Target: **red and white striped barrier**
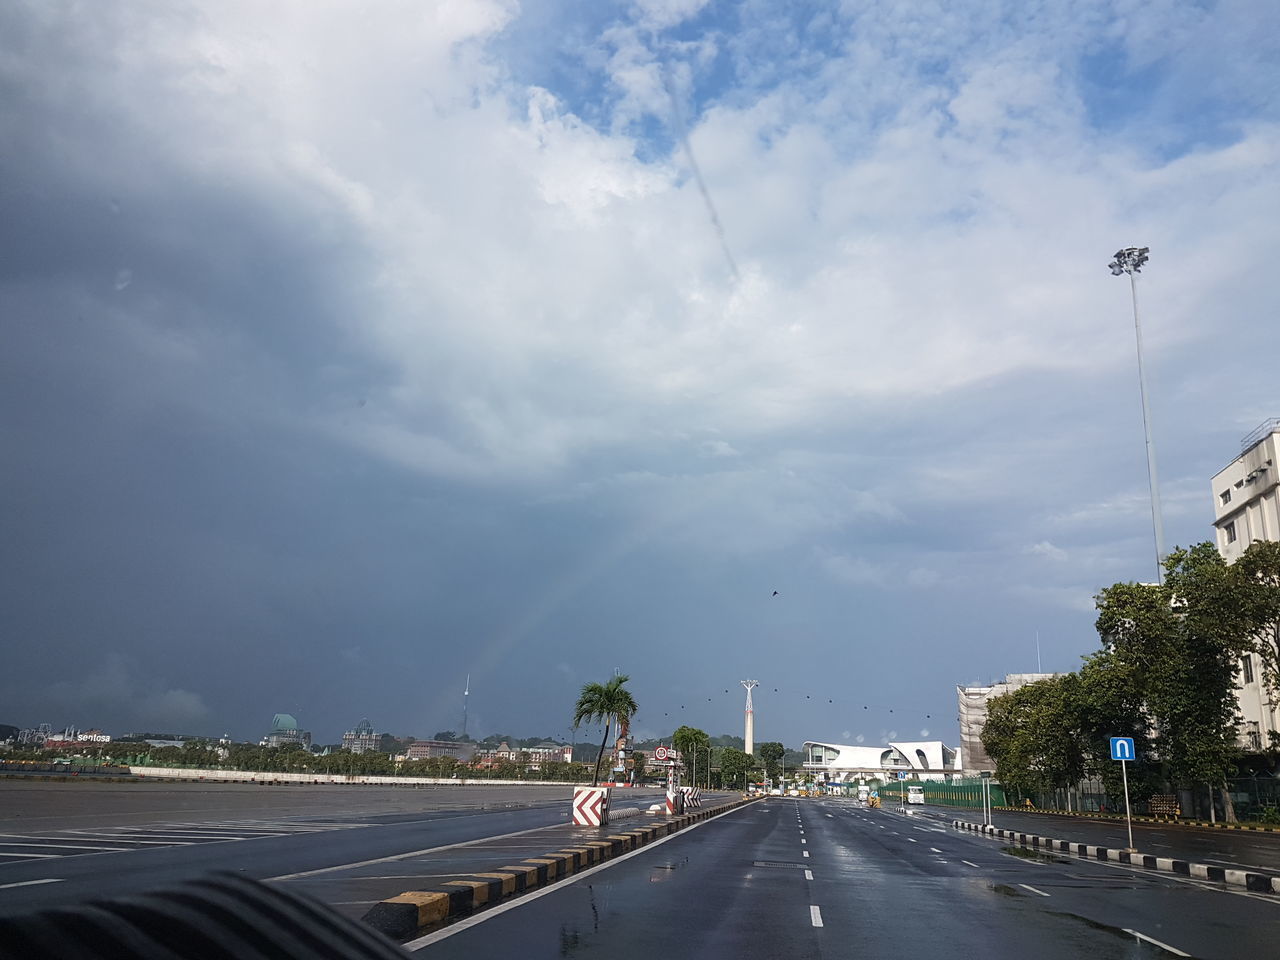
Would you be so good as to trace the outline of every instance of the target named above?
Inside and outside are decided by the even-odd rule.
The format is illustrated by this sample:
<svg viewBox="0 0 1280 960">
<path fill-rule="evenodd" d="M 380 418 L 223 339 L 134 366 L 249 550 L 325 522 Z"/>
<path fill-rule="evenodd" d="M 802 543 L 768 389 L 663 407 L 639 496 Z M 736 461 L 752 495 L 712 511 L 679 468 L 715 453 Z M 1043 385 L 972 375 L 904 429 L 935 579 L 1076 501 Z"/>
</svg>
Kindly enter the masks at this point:
<svg viewBox="0 0 1280 960">
<path fill-rule="evenodd" d="M 606 787 L 575 787 L 572 804 L 572 821 L 573 825 L 594 826 L 602 826 L 607 824 L 609 815 L 608 807 L 610 790 Z"/>
<path fill-rule="evenodd" d="M 668 815 L 679 815 L 684 813 L 685 805 L 685 794 L 681 788 L 669 788 L 666 793 L 666 811 Z"/>
</svg>

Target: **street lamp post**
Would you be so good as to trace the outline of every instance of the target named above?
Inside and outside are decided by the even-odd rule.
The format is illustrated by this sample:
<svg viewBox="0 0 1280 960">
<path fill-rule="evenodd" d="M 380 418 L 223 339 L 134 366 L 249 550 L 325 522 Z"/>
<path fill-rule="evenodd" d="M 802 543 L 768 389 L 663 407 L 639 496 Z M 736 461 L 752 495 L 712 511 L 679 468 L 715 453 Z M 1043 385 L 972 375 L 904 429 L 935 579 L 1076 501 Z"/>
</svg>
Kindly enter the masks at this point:
<svg viewBox="0 0 1280 960">
<path fill-rule="evenodd" d="M 1114 277 L 1126 272 L 1130 278 L 1134 318 L 1139 380 L 1146 446 L 1152 516 L 1157 562 L 1157 581 L 1162 584 L 1164 580 L 1163 560 L 1165 555 L 1164 531 L 1159 496 L 1156 457 L 1151 425 L 1151 419 L 1143 361 L 1141 329 L 1136 286 L 1136 278 L 1141 268 L 1148 260 L 1149 247 L 1138 248 L 1131 247 L 1118 250 L 1109 266 Z"/>
</svg>

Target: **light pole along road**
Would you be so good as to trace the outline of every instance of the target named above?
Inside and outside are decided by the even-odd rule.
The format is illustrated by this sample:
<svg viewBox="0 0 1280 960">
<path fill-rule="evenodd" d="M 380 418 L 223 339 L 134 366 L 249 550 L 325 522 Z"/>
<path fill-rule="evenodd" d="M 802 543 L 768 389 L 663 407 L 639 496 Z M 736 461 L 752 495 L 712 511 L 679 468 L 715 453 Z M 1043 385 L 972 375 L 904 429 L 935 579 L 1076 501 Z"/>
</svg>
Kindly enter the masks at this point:
<svg viewBox="0 0 1280 960">
<path fill-rule="evenodd" d="M 1152 517 L 1156 553 L 1158 582 L 1162 584 L 1164 580 L 1163 562 L 1165 554 L 1164 534 L 1159 492 L 1156 458 L 1144 365 L 1136 280 L 1141 268 L 1149 259 L 1149 247 L 1131 247 L 1118 250 L 1109 266 L 1113 275 L 1128 274 L 1131 286 L 1137 353 L 1138 372 L 1145 438 Z"/>
</svg>

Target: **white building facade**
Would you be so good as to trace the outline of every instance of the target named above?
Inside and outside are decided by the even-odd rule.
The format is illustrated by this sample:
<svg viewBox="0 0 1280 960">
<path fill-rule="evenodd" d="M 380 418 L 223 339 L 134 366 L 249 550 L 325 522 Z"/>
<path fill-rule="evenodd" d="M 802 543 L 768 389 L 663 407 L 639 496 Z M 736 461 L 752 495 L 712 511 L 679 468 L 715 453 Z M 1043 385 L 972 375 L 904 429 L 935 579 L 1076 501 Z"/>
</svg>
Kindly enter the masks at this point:
<svg viewBox="0 0 1280 960">
<path fill-rule="evenodd" d="M 1263 423 L 1242 440 L 1240 455 L 1212 479 L 1215 539 L 1218 550 L 1229 563 L 1237 560 L 1255 540 L 1280 541 L 1280 471 L 1277 467 L 1277 454 L 1280 447 L 1280 418 L 1274 418 Z M 1266 750 L 1271 744 L 1272 734 L 1280 730 L 1280 704 L 1265 682 L 1262 665 L 1254 655 L 1246 655 L 1238 666 L 1236 691 L 1241 723 L 1239 745 L 1247 751 Z M 1270 641 L 1280 645 L 1280 636 L 1271 636 Z"/>
</svg>

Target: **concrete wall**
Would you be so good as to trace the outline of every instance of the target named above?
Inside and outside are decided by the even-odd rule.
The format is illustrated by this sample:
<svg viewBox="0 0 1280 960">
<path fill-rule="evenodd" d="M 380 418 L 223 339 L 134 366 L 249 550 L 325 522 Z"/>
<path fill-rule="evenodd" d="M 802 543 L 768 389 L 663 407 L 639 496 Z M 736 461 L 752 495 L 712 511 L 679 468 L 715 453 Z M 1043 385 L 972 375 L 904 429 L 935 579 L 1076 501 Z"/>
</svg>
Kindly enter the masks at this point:
<svg viewBox="0 0 1280 960">
<path fill-rule="evenodd" d="M 219 782 L 237 782 L 406 786 L 434 785 L 439 786 L 490 786 L 506 785 L 527 786 L 534 785 L 561 786 L 570 789 L 575 785 L 564 781 L 511 780 L 492 778 L 440 778 L 367 775 L 352 776 L 324 774 L 240 771 L 228 770 L 155 767 L 151 766 L 131 766 L 131 774 L 148 778 L 199 780 Z"/>
</svg>

